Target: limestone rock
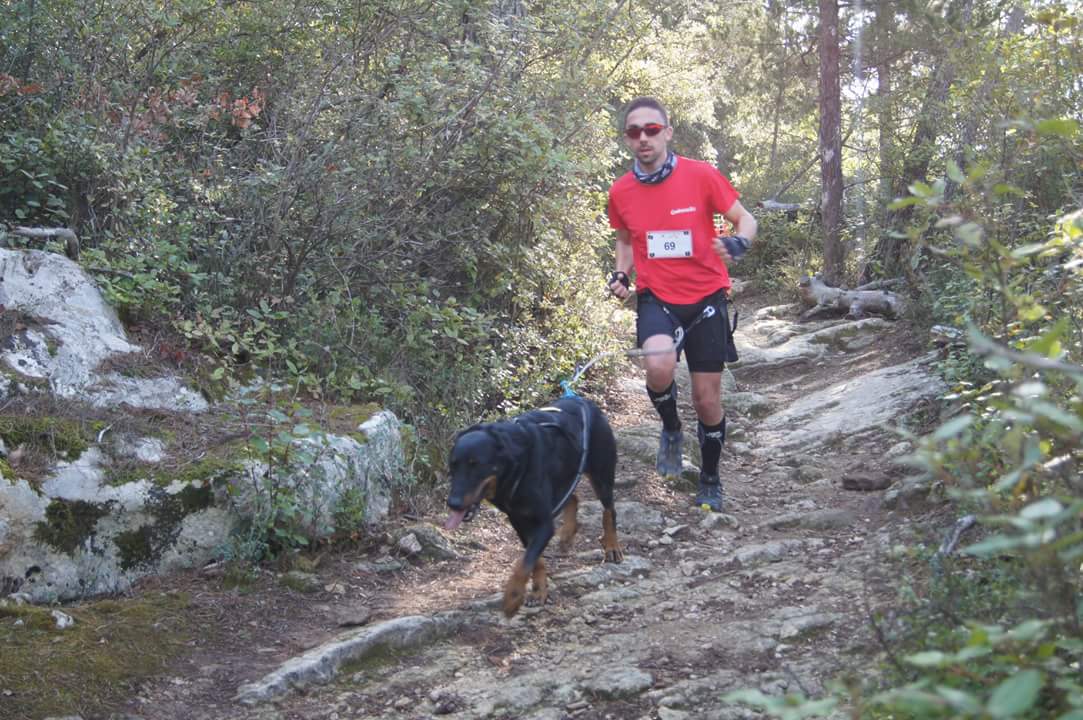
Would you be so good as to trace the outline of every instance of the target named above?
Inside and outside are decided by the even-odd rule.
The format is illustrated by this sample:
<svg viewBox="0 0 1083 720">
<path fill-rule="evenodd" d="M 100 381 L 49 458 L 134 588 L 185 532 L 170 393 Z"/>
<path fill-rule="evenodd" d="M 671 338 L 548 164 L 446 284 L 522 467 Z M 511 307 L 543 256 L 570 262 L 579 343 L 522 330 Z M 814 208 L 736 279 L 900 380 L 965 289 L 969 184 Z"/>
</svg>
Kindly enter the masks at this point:
<svg viewBox="0 0 1083 720">
<path fill-rule="evenodd" d="M 585 680 L 582 684 L 583 689 L 592 695 L 603 699 L 614 700 L 636 695 L 650 688 L 654 681 L 651 674 L 634 667 L 609 667 L 596 675 Z"/>
<path fill-rule="evenodd" d="M 133 407 L 158 408 L 173 411 L 201 412 L 207 408 L 207 401 L 172 376 L 153 378 L 129 378 L 114 372 L 98 373 L 103 361 L 113 356 L 137 352 L 141 348 L 130 343 L 113 309 L 106 304 L 95 283 L 77 264 L 61 254 L 0 248 L 0 303 L 35 321 L 11 335 L 0 355 L 0 361 L 19 375 L 47 382 L 52 392 L 63 398 L 77 398 L 102 407 L 118 406 L 121 402 Z"/>
</svg>

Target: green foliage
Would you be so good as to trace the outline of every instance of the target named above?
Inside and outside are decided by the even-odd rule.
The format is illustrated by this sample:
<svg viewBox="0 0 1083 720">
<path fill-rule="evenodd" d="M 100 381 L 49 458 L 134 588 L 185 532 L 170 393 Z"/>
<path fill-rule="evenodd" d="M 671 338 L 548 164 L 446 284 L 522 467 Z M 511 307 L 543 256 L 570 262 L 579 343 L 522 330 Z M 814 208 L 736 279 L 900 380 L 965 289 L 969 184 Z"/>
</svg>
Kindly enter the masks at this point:
<svg viewBox="0 0 1083 720">
<path fill-rule="evenodd" d="M 731 691 L 723 697 L 724 702 L 739 703 L 750 705 L 782 720 L 800 720 L 811 717 L 821 717 L 832 711 L 838 704 L 838 700 L 832 697 L 816 700 L 811 700 L 799 694 L 788 694 L 784 696 L 775 696 L 767 695 L 757 690 L 746 690 Z"/>
<path fill-rule="evenodd" d="M 24 131 L 10 131 L 4 137 L 4 142 L 0 144 L 0 205 L 4 215 L 12 217 L 21 223 L 33 224 L 43 222 L 49 225 L 64 224 L 67 218 L 65 197 L 67 188 L 55 179 L 51 158 L 47 158 L 43 140 Z"/>
<path fill-rule="evenodd" d="M 1078 670 L 1083 644 L 1058 633 L 1048 621 L 1030 619 L 1011 627 L 971 623 L 941 641 L 943 649 L 922 651 L 908 655 L 903 659 L 920 674 L 921 680 L 874 695 L 868 701 L 870 708 L 902 713 L 907 717 L 938 718 L 1028 718 L 1069 717 L 1083 706 L 1083 686 L 1079 683 Z"/>
<path fill-rule="evenodd" d="M 814 214 L 805 211 L 764 213 L 758 219 L 760 241 L 754 242 L 748 256 L 735 267 L 734 273 L 743 277 L 746 272 L 758 288 L 762 288 L 774 293 L 796 293 L 801 276 L 816 274 L 822 267 L 822 254 L 819 248 L 821 230 Z"/>
<path fill-rule="evenodd" d="M 290 408 L 289 414 L 278 409 L 273 401 L 268 403 L 265 417 L 256 425 L 257 415 L 245 418 L 252 428 L 246 443 L 246 453 L 252 463 L 251 467 L 229 490 L 239 506 L 238 513 L 243 520 L 227 553 L 227 558 L 256 561 L 275 556 L 284 551 L 310 546 L 319 536 L 320 526 L 319 505 L 306 502 L 306 497 L 300 486 L 312 472 L 319 473 L 316 452 L 304 442 L 310 439 L 317 442 L 322 435 L 307 424 L 313 414 L 308 408 L 297 406 Z M 257 400 L 245 397 L 241 404 L 258 411 Z"/>
<path fill-rule="evenodd" d="M 896 205 L 918 208 L 914 217 L 929 245 L 915 269 L 942 280 L 931 312 L 937 321 L 965 328 L 968 344 L 953 348 L 941 365 L 953 388 L 946 398 L 957 412 L 922 440 L 914 459 L 964 507 L 976 511 L 983 532 L 957 561 L 925 558 L 914 576 L 900 585 L 899 614 L 906 618 L 884 648 L 895 664 L 875 680 L 834 690 L 830 699 L 853 706 L 854 718 L 1075 718 L 1083 711 L 1083 688 L 1078 677 L 1083 654 L 1083 583 L 1079 571 L 1083 550 L 1083 341 L 1083 211 L 1068 209 L 1042 226 L 1017 199 L 1031 196 L 982 165 L 964 171 L 949 163 L 949 177 L 929 184 L 915 183 L 910 197 Z M 1073 122 L 1038 122 L 1026 126 L 1036 147 L 1049 142 L 1079 158 L 1078 129 Z M 747 692 L 730 699 L 752 702 L 777 717 L 820 711 L 819 701 L 761 696 Z M 985 222 L 990 214 L 1015 229 L 1010 234 Z M 945 196 L 949 181 L 957 184 L 960 192 L 950 203 Z"/>
<path fill-rule="evenodd" d="M 0 100 L 0 223 L 67 225 L 80 234 L 86 264 L 126 321 L 176 329 L 217 362 L 201 381 L 211 395 L 256 376 L 282 382 L 308 397 L 381 402 L 412 422 L 426 445 L 439 449 L 455 429 L 484 415 L 554 394 L 559 377 L 601 347 L 595 329 L 606 311 L 595 297 L 611 255 L 610 238 L 597 219 L 598 187 L 610 177 L 611 119 L 603 102 L 623 79 L 583 71 L 594 66 L 610 70 L 612 48 L 625 48 L 630 31 L 610 27 L 607 7 L 564 3 L 503 17 L 487 5 L 389 7 L 321 0 L 300 5 L 173 3 L 166 9 L 137 1 L 107 3 L 107 13 L 49 0 L 0 7 Z M 676 33 L 685 18 L 671 12 L 666 26 Z M 568 29 L 554 39 L 537 29 L 554 26 Z M 422 470 L 437 465 L 421 454 Z"/>
<path fill-rule="evenodd" d="M 905 657 L 918 679 L 870 698 L 870 705 L 916 717 L 1028 718 L 1073 717 L 1083 705 L 1083 688 L 1077 678 L 1081 658 L 1079 561 L 1083 556 L 1083 490 L 1078 483 L 1083 455 L 1083 309 L 1077 299 L 1083 292 L 1083 218 L 1079 211 L 1068 213 L 1046 228 L 1014 222 L 1015 236 L 1006 236 L 981 222 L 975 208 L 1009 210 L 1020 191 L 979 166 L 966 173 L 949 164 L 949 180 L 958 183 L 965 196 L 954 204 L 944 202 L 944 182 L 915 186 L 909 203 L 935 210 L 941 218 L 934 224 L 951 235 L 935 246 L 936 256 L 952 263 L 947 275 L 969 290 L 948 294 L 937 312 L 949 308 L 955 325 L 968 324 L 969 351 L 956 350 L 945 366 L 954 390 L 948 398 L 960 411 L 923 441 L 918 458 L 960 501 L 979 510 L 986 536 L 963 550 L 974 558 L 968 586 L 1007 567 L 1017 569 L 1011 582 L 984 586 L 985 601 L 954 609 L 948 617 L 971 617 L 964 627 L 952 626 L 932 644 L 926 635 L 916 639 L 925 650 Z M 1036 145 L 1079 137 L 1075 123 L 1042 122 L 1027 126 Z"/>
<path fill-rule="evenodd" d="M 335 533 L 341 536 L 351 536 L 358 532 L 358 529 L 363 527 L 368 505 L 368 498 L 360 489 L 352 487 L 346 489 L 340 497 L 336 507 L 332 514 Z"/>
</svg>

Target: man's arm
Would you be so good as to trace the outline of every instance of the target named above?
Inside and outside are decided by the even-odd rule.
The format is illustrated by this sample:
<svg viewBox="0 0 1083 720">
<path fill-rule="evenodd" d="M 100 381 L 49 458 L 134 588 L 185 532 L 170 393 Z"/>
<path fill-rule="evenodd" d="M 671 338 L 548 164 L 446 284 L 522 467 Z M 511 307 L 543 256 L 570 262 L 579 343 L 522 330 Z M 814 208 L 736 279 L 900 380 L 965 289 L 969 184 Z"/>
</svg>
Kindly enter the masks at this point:
<svg viewBox="0 0 1083 720">
<path fill-rule="evenodd" d="M 755 218 L 739 201 L 735 201 L 731 207 L 723 216 L 734 226 L 734 230 L 733 234 L 741 236 L 751 241 L 755 238 L 757 232 L 758 224 Z"/>
<path fill-rule="evenodd" d="M 758 224 L 754 216 L 738 201 L 734 201 L 730 209 L 724 213 L 724 217 L 733 227 L 733 235 L 742 237 L 751 242 L 757 234 Z M 720 239 L 716 238 L 714 242 L 714 249 L 728 266 L 734 261 L 727 249 L 725 243 Z"/>
<path fill-rule="evenodd" d="M 615 254 L 615 272 L 623 273 L 630 278 L 634 263 L 634 258 L 630 235 L 630 231 L 626 229 L 617 229 L 616 233 Z M 615 296 L 622 299 L 627 298 L 631 291 L 621 282 L 614 278 L 609 287 Z"/>
</svg>

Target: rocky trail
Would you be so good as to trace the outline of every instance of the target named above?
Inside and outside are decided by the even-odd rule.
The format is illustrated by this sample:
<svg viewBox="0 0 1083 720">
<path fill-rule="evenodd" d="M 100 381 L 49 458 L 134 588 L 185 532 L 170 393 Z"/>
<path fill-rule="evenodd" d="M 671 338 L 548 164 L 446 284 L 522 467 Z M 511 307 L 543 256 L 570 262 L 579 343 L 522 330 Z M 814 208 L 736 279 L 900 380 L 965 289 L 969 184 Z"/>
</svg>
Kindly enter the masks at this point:
<svg viewBox="0 0 1083 720">
<path fill-rule="evenodd" d="M 855 657 L 872 656 L 878 649 L 868 616 L 893 598 L 893 579 L 884 557 L 896 543 L 913 539 L 922 515 L 939 511 L 923 503 L 927 488 L 895 461 L 909 449 L 892 428 L 926 426 L 932 398 L 944 390 L 923 355 L 896 325 L 877 319 L 797 324 L 797 306 L 765 307 L 753 312 L 745 306 L 737 340 L 743 358 L 725 377 L 730 434 L 721 467 L 726 497 L 725 513 L 711 515 L 691 506 L 699 447 L 686 434 L 684 479 L 666 482 L 652 470 L 659 428 L 637 369 L 629 364 L 604 405 L 619 436 L 618 529 L 626 560 L 620 565 L 602 564 L 600 510 L 586 486 L 581 490 L 580 531 L 571 554 L 560 555 L 554 541 L 546 553 L 551 579 L 549 603 L 525 608 L 509 622 L 500 612 L 500 591 L 520 548 L 503 516 L 491 507 L 452 535 L 437 529 L 444 518 L 440 506 L 418 508 L 416 518 L 394 521 L 371 543 L 322 558 L 304 571 L 267 572 L 244 587 L 232 589 L 214 569 L 141 583 L 138 593 L 185 593 L 189 633 L 184 653 L 154 680 L 132 688 L 113 717 L 164 720 L 506 718 L 541 720 L 623 718 L 758 718 L 754 710 L 722 702 L 724 693 L 741 688 L 816 694 Z M 695 428 L 686 377 L 680 398 L 686 427 Z"/>
</svg>

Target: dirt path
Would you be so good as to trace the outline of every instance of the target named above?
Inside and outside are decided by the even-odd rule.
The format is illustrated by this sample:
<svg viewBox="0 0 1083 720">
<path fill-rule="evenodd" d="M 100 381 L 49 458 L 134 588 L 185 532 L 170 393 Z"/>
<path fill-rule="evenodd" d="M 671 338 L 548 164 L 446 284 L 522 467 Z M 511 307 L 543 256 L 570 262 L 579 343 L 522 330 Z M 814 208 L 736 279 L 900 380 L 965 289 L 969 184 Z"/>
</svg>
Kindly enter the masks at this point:
<svg viewBox="0 0 1083 720">
<path fill-rule="evenodd" d="M 737 688 L 816 694 L 852 656 L 876 651 L 868 620 L 869 610 L 891 596 L 891 578 L 883 578 L 883 554 L 911 532 L 921 507 L 907 506 L 900 469 L 889 460 L 903 450 L 885 426 L 923 423 L 921 396 L 933 396 L 936 386 L 900 329 L 878 323 L 793 324 L 794 307 L 746 312 L 739 339 L 747 352 L 728 387 L 730 438 L 722 466 L 727 512 L 713 516 L 691 506 L 692 481 L 666 483 L 652 469 L 658 425 L 636 368 L 629 366 L 604 407 L 618 431 L 622 454 L 618 473 L 618 525 L 627 560 L 621 565 L 601 565 L 599 512 L 586 489 L 574 553 L 560 557 L 554 543 L 546 555 L 553 581 L 549 605 L 527 608 L 509 622 L 498 612 L 498 594 L 520 546 L 501 515 L 491 508 L 450 538 L 446 559 L 403 559 L 393 548 L 412 523 L 440 525 L 440 507 L 420 508 L 417 519 L 397 521 L 366 546 L 324 558 L 310 573 L 292 576 L 291 585 L 310 584 L 310 593 L 287 588 L 283 576 L 269 571 L 241 589 L 227 589 L 223 578 L 200 573 L 144 584 L 141 593 L 187 591 L 191 618 L 202 625 L 181 660 L 162 678 L 132 690 L 124 714 L 158 720 L 309 718 L 598 718 L 755 718 L 754 713 L 722 703 L 721 695 Z M 337 658 L 360 656 L 359 646 L 378 635 L 402 649 L 383 646 L 337 668 Z M 886 493 L 846 490 L 842 485 L 877 487 L 896 481 Z M 687 428 L 695 428 L 686 390 L 681 405 Z M 306 652 L 316 668 L 295 673 Z M 693 434 L 685 460 L 699 462 Z"/>
</svg>

